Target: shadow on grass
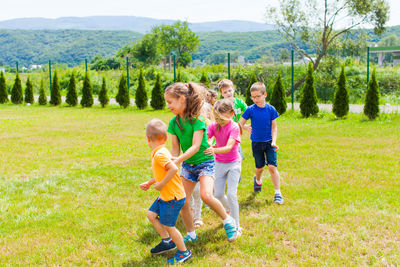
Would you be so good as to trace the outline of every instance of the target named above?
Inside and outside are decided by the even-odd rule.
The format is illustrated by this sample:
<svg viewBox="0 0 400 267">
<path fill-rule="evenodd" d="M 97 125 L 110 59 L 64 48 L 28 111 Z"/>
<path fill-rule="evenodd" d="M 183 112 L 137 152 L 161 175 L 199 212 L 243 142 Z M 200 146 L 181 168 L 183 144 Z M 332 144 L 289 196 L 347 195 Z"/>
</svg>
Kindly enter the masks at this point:
<svg viewBox="0 0 400 267">
<path fill-rule="evenodd" d="M 265 199 L 267 200 L 261 198 L 262 195 L 259 195 L 263 193 L 258 193 L 252 192 L 247 198 L 246 200 L 242 201 L 239 203 L 240 209 L 247 210 L 261 209 L 262 208 L 266 206 L 270 206 L 274 203 L 273 202 L 272 200 Z"/>
</svg>

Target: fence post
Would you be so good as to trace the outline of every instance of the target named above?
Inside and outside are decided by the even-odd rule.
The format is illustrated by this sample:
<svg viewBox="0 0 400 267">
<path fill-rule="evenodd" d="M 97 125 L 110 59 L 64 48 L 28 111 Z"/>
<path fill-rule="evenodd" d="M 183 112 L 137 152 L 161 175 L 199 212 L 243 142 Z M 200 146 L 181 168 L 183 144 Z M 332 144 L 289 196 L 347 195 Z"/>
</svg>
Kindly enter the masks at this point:
<svg viewBox="0 0 400 267">
<path fill-rule="evenodd" d="M 126 62 L 127 76 L 127 86 L 129 92 L 129 84 L 130 86 L 129 79 L 129 59 L 127 55 L 126 58 Z"/>
<path fill-rule="evenodd" d="M 230 80 L 231 79 L 230 76 L 230 53 L 228 53 L 228 79 Z"/>
<path fill-rule="evenodd" d="M 367 88 L 368 90 L 369 76 L 369 68 L 370 52 L 370 47 L 367 47 Z"/>
<path fill-rule="evenodd" d="M 292 110 L 294 110 L 294 51 L 292 47 L 291 54 L 291 94 L 292 106 Z"/>
<path fill-rule="evenodd" d="M 87 58 L 85 58 L 85 70 L 87 74 Z"/>
<path fill-rule="evenodd" d="M 16 61 L 16 72 L 18 73 L 19 72 L 18 65 L 18 61 Z"/>
<path fill-rule="evenodd" d="M 49 59 L 49 77 L 50 85 L 49 89 L 50 87 L 50 93 L 52 89 L 51 74 L 51 62 Z"/>
<path fill-rule="evenodd" d="M 176 59 L 175 61 L 176 57 L 175 59 L 175 54 L 173 54 L 174 68 L 174 83 L 176 83 Z"/>
</svg>

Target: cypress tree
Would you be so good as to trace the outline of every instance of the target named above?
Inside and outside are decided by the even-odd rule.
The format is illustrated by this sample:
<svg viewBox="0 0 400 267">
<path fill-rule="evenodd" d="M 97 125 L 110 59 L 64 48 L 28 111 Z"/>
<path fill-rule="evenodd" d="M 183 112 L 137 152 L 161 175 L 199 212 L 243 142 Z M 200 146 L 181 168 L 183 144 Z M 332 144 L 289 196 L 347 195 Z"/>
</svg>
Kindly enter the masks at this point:
<svg viewBox="0 0 400 267">
<path fill-rule="evenodd" d="M 4 75 L 3 71 L 1 71 L 0 78 L 0 104 L 3 104 L 8 102 L 9 101 L 8 97 L 8 93 L 7 91 L 5 75 Z"/>
<path fill-rule="evenodd" d="M 94 101 L 93 99 L 92 88 L 88 73 L 86 71 L 83 83 L 82 94 L 82 98 L 80 103 L 82 107 L 90 107 L 92 106 Z"/>
<path fill-rule="evenodd" d="M 254 72 L 251 75 L 250 82 L 246 91 L 245 100 L 245 102 L 247 105 L 248 106 L 252 105 L 254 103 L 251 98 L 251 96 L 250 89 L 253 84 L 257 82 L 257 78 Z"/>
<path fill-rule="evenodd" d="M 68 87 L 68 91 L 66 97 L 66 103 L 71 106 L 76 106 L 78 103 L 78 98 L 76 89 L 76 85 L 75 76 L 73 72 L 72 74 L 69 81 Z"/>
<path fill-rule="evenodd" d="M 285 92 L 283 86 L 281 75 L 280 71 L 279 73 L 274 86 L 270 102 L 271 105 L 274 106 L 277 111 L 280 115 L 286 112 L 287 106 L 286 100 L 285 97 Z"/>
<path fill-rule="evenodd" d="M 39 92 L 39 100 L 38 98 L 39 105 L 46 105 L 47 103 L 47 99 L 44 86 L 44 82 L 45 81 L 41 80 Z"/>
<path fill-rule="evenodd" d="M 147 93 L 145 87 L 145 82 L 142 69 L 140 69 L 139 78 L 138 87 L 136 91 L 135 98 L 135 102 L 136 106 L 140 109 L 143 109 L 147 107 L 148 103 L 148 98 Z"/>
<path fill-rule="evenodd" d="M 116 101 L 120 104 L 119 105 L 125 108 L 130 105 L 130 99 L 128 90 L 127 85 L 127 81 L 125 75 L 122 75 L 120 79 L 118 92 L 116 97 Z"/>
<path fill-rule="evenodd" d="M 317 97 L 315 88 L 314 83 L 313 70 L 313 66 L 311 62 L 310 62 L 308 66 L 307 75 L 305 81 L 305 83 L 302 94 L 302 98 L 300 104 L 300 111 L 303 117 L 308 117 L 312 115 L 316 115 L 319 111 L 319 108 L 317 104 Z"/>
<path fill-rule="evenodd" d="M 371 80 L 369 81 L 368 86 L 364 108 L 364 114 L 371 120 L 373 120 L 377 118 L 379 114 L 379 97 L 380 95 L 379 90 L 379 86 L 377 82 L 375 67 L 372 72 Z"/>
<path fill-rule="evenodd" d="M 204 84 L 208 87 L 210 86 L 210 82 L 206 74 L 204 73 L 206 72 L 202 72 L 202 75 L 199 82 Z"/>
<path fill-rule="evenodd" d="M 337 90 L 335 94 L 333 105 L 333 109 L 332 110 L 335 115 L 339 118 L 343 117 L 347 115 L 349 111 L 349 97 L 348 92 L 346 86 L 346 78 L 344 70 L 344 66 L 342 66 L 340 75 L 339 75 L 337 83 Z"/>
<path fill-rule="evenodd" d="M 11 92 L 11 99 L 12 103 L 17 104 L 21 104 L 23 101 L 23 92 L 20 78 L 18 73 L 17 71 L 15 80 Z"/>
<path fill-rule="evenodd" d="M 98 99 L 101 104 L 101 105 L 103 108 L 109 103 L 109 99 L 106 85 L 106 81 L 104 77 L 103 77 L 101 90 L 100 90 L 99 94 Z"/>
<path fill-rule="evenodd" d="M 27 79 L 25 93 L 25 100 L 24 98 L 25 103 L 33 104 L 34 102 L 33 86 L 31 82 L 29 76 Z"/>
<path fill-rule="evenodd" d="M 163 94 L 163 91 L 161 87 L 161 78 L 159 72 L 156 77 L 156 82 L 152 91 L 152 94 L 150 104 L 152 108 L 156 110 L 160 110 L 164 108 L 165 106 L 165 102 Z"/>
<path fill-rule="evenodd" d="M 62 101 L 61 100 L 61 96 L 60 92 L 58 79 L 57 72 L 55 71 L 51 90 L 50 95 L 50 99 L 49 103 L 54 106 L 60 105 Z"/>
</svg>

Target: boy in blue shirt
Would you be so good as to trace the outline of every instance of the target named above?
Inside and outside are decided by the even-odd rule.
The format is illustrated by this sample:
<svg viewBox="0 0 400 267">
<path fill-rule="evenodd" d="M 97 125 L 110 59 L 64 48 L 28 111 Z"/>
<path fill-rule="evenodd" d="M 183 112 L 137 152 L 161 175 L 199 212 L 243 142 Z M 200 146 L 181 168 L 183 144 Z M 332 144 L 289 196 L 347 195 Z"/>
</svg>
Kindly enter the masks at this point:
<svg viewBox="0 0 400 267">
<path fill-rule="evenodd" d="M 275 189 L 274 202 L 278 204 L 283 204 L 283 198 L 280 189 L 280 176 L 277 167 L 277 155 L 276 153 L 279 148 L 276 144 L 277 134 L 277 129 L 276 118 L 279 116 L 275 108 L 266 102 L 265 99 L 267 95 L 265 85 L 260 82 L 255 82 L 250 89 L 251 98 L 255 104 L 248 107 L 244 113 L 243 113 L 239 123 L 243 129 L 248 119 L 251 119 L 251 126 L 249 130 L 251 134 L 253 157 L 254 157 L 256 166 L 254 180 L 254 192 L 261 192 L 262 186 L 262 174 L 264 170 L 264 166 L 268 164 L 268 169 Z"/>
</svg>

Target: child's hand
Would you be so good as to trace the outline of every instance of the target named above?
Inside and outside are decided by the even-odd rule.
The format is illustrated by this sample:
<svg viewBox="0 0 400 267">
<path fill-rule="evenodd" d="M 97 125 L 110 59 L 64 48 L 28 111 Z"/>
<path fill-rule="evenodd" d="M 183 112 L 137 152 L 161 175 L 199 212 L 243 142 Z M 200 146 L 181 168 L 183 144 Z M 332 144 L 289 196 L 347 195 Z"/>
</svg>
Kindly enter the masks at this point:
<svg viewBox="0 0 400 267">
<path fill-rule="evenodd" d="M 214 155 L 214 150 L 211 146 L 210 148 L 208 148 L 204 150 L 204 154 L 208 155 L 206 156 L 210 156 Z"/>
<path fill-rule="evenodd" d="M 156 184 L 155 182 L 153 186 L 154 188 L 155 189 L 159 191 L 161 191 L 161 189 L 165 186 L 160 182 L 156 182 Z"/>
<path fill-rule="evenodd" d="M 279 148 L 275 143 L 271 143 L 271 146 L 275 148 L 274 150 L 275 152 L 279 150 Z"/>
<path fill-rule="evenodd" d="M 243 128 L 249 132 L 251 134 L 252 133 L 252 129 L 251 125 L 244 125 Z"/>
<path fill-rule="evenodd" d="M 146 191 L 150 188 L 150 184 L 148 182 L 144 182 L 146 183 L 143 183 L 139 185 L 142 190 Z"/>
</svg>

